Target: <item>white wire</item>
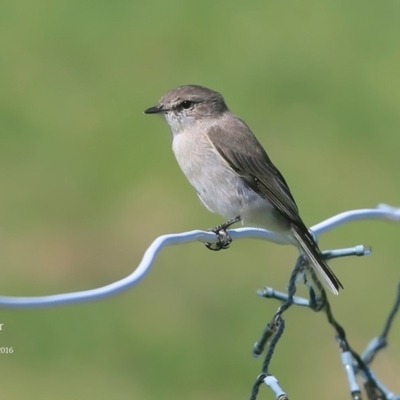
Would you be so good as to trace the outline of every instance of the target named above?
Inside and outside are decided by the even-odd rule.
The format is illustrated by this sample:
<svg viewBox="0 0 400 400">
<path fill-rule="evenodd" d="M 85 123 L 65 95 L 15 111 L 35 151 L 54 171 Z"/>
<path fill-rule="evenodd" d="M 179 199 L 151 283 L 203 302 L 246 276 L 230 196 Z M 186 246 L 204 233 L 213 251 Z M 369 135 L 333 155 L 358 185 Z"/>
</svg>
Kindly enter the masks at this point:
<svg viewBox="0 0 400 400">
<path fill-rule="evenodd" d="M 165 246 L 189 243 L 196 241 L 205 242 L 215 242 L 216 238 L 215 233 L 197 230 L 176 234 L 169 234 L 157 237 L 145 252 L 141 261 L 135 270 L 129 275 L 122 279 L 102 287 L 83 291 L 44 296 L 30 297 L 22 297 L 0 296 L 0 306 L 18 308 L 24 308 L 45 307 L 75 303 L 104 298 L 128 289 L 142 280 L 151 268 L 158 254 Z M 314 234 L 319 235 L 342 224 L 356 220 L 379 219 L 398 221 L 400 220 L 400 208 L 395 208 L 384 204 L 380 204 L 374 209 L 363 209 L 344 212 L 319 223 L 311 228 Z M 238 229 L 229 230 L 229 235 L 235 240 L 249 238 L 256 238 L 283 244 L 282 239 L 271 232 L 262 229 L 250 228 L 240 228 Z"/>
</svg>

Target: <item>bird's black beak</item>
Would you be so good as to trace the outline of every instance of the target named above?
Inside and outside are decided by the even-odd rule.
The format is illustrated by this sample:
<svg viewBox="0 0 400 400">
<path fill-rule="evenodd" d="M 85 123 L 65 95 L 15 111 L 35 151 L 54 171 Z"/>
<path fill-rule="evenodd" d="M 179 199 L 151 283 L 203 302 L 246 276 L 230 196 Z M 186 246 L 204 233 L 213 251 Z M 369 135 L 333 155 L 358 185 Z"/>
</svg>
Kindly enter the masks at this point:
<svg viewBox="0 0 400 400">
<path fill-rule="evenodd" d="M 153 114 L 160 113 L 166 111 L 167 111 L 164 107 L 160 106 L 154 106 L 149 108 L 144 111 L 145 114 Z"/>
</svg>

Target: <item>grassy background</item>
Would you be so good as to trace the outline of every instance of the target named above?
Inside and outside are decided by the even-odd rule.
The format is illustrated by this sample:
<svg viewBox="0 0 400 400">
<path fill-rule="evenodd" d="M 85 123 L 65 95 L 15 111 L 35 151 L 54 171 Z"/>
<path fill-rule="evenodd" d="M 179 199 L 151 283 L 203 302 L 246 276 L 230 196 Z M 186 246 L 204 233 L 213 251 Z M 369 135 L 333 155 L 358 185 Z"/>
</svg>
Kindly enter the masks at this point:
<svg viewBox="0 0 400 400">
<path fill-rule="evenodd" d="M 144 109 L 155 104 L 163 92 L 183 83 L 198 83 L 223 92 L 229 107 L 248 122 L 289 182 L 305 221 L 310 225 L 343 210 L 373 206 L 382 201 L 399 206 L 400 90 L 399 2 L 300 1 L 165 1 L 5 0 L 0 7 L 0 256 L 2 275 L 0 290 L 3 295 L 40 295 L 95 288 L 130 274 L 153 239 L 161 234 L 214 226 L 222 220 L 204 209 L 179 170 L 172 155 L 167 127 L 158 119 L 142 115 Z M 255 290 L 267 284 L 284 290 L 296 250 L 259 241 L 238 241 L 228 252 L 211 253 L 198 243 L 164 250 L 149 276 L 138 286 L 119 296 L 99 302 L 44 310 L 0 310 L 1 346 L 14 346 L 14 355 L 2 355 L 0 365 L 2 398 L 14 399 L 222 399 L 246 399 L 262 363 L 250 357 L 252 346 L 278 304 L 255 297 Z M 354 347 L 361 350 L 380 329 L 392 301 L 399 276 L 398 252 L 400 232 L 399 224 L 374 221 L 350 224 L 321 237 L 321 248 L 372 244 L 373 256 L 331 262 L 347 289 L 331 302 Z M 333 334 L 322 316 L 297 308 L 286 315 L 286 332 L 270 365 L 291 397 L 335 399 L 349 395 Z M 388 386 L 399 392 L 400 328 L 397 320 L 388 349 L 376 359 L 376 370 Z M 259 398 L 274 398 L 264 387 Z"/>
</svg>

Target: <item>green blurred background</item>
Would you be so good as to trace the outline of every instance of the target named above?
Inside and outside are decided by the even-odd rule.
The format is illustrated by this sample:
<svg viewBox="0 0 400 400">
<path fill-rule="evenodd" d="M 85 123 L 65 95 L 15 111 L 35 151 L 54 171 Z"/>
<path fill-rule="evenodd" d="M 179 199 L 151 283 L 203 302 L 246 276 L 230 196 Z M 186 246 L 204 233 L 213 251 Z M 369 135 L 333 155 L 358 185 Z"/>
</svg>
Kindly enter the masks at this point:
<svg viewBox="0 0 400 400">
<path fill-rule="evenodd" d="M 143 115 L 142 110 L 155 104 L 164 92 L 180 84 L 201 84 L 222 92 L 230 108 L 248 122 L 290 184 L 306 223 L 310 225 L 344 210 L 374 206 L 381 201 L 400 206 L 399 159 L 400 139 L 400 26 L 400 2 L 323 1 L 144 1 L 4 0 L 0 7 L 0 256 L 2 275 L 0 291 L 4 295 L 44 295 L 98 287 L 126 276 L 136 267 L 148 245 L 161 234 L 211 227 L 223 221 L 203 208 L 173 159 L 168 128 L 160 119 Z M 199 243 L 164 249 L 146 280 L 131 290 L 103 301 L 39 310 L 0 310 L 1 346 L 14 346 L 14 355 L 0 355 L 1 389 L 3 399 L 247 399 L 262 362 L 251 357 L 252 346 L 279 303 L 258 298 L 254 291 L 266 285 L 284 290 L 296 254 L 295 249 L 253 240 L 235 242 L 229 251 L 213 253 Z M 351 344 L 360 351 L 380 329 L 393 300 L 399 273 L 400 224 L 370 220 L 346 225 L 321 237 L 321 248 L 371 244 L 375 253 L 370 257 L 341 259 L 331 264 L 347 289 L 331 301 L 336 316 L 346 327 Z M 286 329 L 270 368 L 293 398 L 326 399 L 346 398 L 348 391 L 333 333 L 323 316 L 304 309 L 293 309 L 286 315 Z M 398 320 L 391 335 L 390 346 L 375 361 L 376 371 L 390 388 L 399 391 L 400 325 Z M 275 398 L 267 388 L 262 389 L 259 399 Z"/>
</svg>

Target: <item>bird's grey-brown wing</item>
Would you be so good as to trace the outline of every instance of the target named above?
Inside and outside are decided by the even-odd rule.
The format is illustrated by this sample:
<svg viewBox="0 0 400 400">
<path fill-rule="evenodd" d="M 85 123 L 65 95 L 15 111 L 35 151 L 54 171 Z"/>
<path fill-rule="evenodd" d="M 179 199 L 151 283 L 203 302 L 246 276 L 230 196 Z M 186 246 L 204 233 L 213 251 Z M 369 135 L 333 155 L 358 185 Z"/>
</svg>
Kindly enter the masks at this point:
<svg viewBox="0 0 400 400">
<path fill-rule="evenodd" d="M 229 130 L 229 135 L 222 137 L 220 128 L 215 126 L 208 131 L 209 140 L 222 157 L 238 175 L 242 178 L 246 185 L 261 196 L 269 200 L 275 207 L 289 222 L 292 233 L 311 262 L 334 294 L 338 294 L 339 288 L 343 286 L 321 256 L 319 249 L 313 238 L 301 219 L 295 202 L 286 181 L 275 166 L 245 123 L 239 119 L 229 119 L 229 123 L 223 127 Z"/>
<path fill-rule="evenodd" d="M 281 214 L 294 224 L 304 226 L 299 216 L 297 205 L 284 178 L 271 161 L 261 145 L 245 123 L 239 119 L 235 119 L 235 122 L 225 125 L 224 129 L 229 129 L 229 134 L 223 137 L 218 126 L 212 127 L 208 132 L 208 136 L 212 144 L 221 156 L 240 177 L 242 178 L 246 185 L 261 196 L 269 200 Z"/>
</svg>

